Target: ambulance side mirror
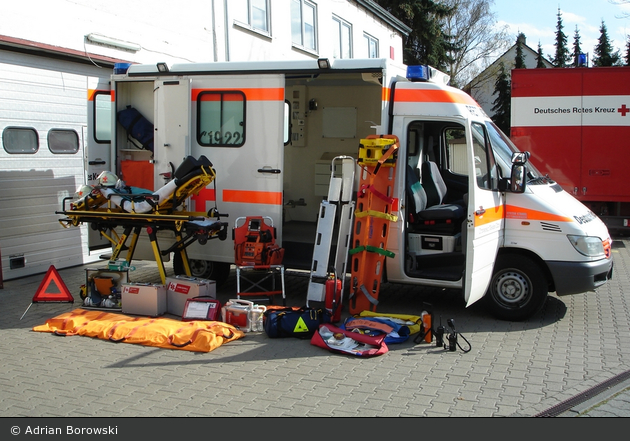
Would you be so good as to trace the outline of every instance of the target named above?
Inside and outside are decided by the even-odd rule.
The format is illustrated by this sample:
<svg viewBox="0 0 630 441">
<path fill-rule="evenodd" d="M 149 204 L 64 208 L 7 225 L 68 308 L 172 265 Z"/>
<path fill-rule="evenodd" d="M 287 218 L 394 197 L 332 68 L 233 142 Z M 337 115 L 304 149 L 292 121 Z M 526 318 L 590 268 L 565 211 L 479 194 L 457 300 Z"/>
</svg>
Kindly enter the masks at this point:
<svg viewBox="0 0 630 441">
<path fill-rule="evenodd" d="M 510 183 L 510 191 L 513 193 L 525 193 L 526 183 L 525 179 L 527 174 L 527 169 L 525 165 L 516 163 L 512 165 L 512 169 Z"/>
<path fill-rule="evenodd" d="M 525 193 L 527 171 L 526 164 L 530 156 L 530 152 L 517 152 L 512 154 L 512 166 L 510 182 L 510 191 L 514 193 Z"/>
</svg>

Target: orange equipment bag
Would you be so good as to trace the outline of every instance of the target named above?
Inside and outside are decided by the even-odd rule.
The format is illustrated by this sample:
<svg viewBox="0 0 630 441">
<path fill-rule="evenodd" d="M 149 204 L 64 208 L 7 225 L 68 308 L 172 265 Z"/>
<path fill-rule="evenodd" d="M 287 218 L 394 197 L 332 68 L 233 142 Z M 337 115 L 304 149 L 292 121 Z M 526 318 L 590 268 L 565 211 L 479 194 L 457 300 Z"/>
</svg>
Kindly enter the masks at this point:
<svg viewBox="0 0 630 441">
<path fill-rule="evenodd" d="M 235 264 L 239 266 L 245 266 L 250 265 L 255 266 L 278 265 L 282 263 L 284 253 L 284 249 L 279 247 L 275 242 L 276 238 L 276 230 L 270 217 L 266 216 L 249 216 L 247 217 L 240 217 L 236 219 L 233 231 L 233 237 L 235 249 Z M 244 221 L 242 225 L 238 226 L 241 221 Z"/>
</svg>

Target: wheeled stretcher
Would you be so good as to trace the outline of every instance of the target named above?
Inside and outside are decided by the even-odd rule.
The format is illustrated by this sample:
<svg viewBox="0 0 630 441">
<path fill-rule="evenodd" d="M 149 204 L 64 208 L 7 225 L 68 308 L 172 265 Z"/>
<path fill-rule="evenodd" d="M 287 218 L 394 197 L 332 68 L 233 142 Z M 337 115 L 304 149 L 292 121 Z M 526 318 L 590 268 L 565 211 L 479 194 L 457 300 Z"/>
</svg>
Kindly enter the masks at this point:
<svg viewBox="0 0 630 441">
<path fill-rule="evenodd" d="M 197 159 L 190 156 L 175 170 L 172 180 L 155 192 L 129 187 L 111 182 L 95 186 L 79 199 L 72 197 L 65 198 L 62 202 L 62 210 L 55 213 L 65 217 L 58 221 L 66 228 L 77 226 L 86 223 L 112 244 L 113 248 L 111 260 L 118 259 L 123 249 L 127 250 L 126 259 L 130 264 L 142 229 L 146 229 L 160 273 L 162 283 L 166 284 L 166 275 L 162 256 L 166 256 L 171 252 L 179 252 L 181 257 L 186 275 L 191 276 L 190 267 L 186 251 L 187 247 L 196 241 L 203 245 L 212 239 L 226 240 L 228 223 L 220 220 L 221 215 L 215 207 L 206 213 L 186 211 L 185 202 L 191 195 L 196 195 L 215 180 L 215 172 L 210 161 L 204 155 Z M 173 231 L 175 238 L 175 243 L 165 250 L 160 250 L 156 233 L 161 230 Z M 119 227 L 123 228 L 120 235 L 115 229 Z M 129 246 L 125 244 L 131 238 Z"/>
</svg>

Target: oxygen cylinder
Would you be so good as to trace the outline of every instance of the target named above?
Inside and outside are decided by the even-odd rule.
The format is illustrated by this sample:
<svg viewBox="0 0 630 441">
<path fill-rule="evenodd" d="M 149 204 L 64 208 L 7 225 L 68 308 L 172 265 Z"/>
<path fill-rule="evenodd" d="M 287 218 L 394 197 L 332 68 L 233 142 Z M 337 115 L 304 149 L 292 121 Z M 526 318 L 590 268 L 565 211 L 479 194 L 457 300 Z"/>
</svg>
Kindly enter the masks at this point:
<svg viewBox="0 0 630 441">
<path fill-rule="evenodd" d="M 431 343 L 433 338 L 432 323 L 432 318 L 431 314 L 426 311 L 421 312 L 421 317 L 423 326 L 424 334 L 424 338 L 425 342 L 430 343 Z"/>
<path fill-rule="evenodd" d="M 340 279 L 334 278 L 329 278 L 325 284 L 325 307 L 332 315 L 331 319 L 333 323 L 339 322 L 341 318 L 341 304 L 342 284 Z"/>
</svg>

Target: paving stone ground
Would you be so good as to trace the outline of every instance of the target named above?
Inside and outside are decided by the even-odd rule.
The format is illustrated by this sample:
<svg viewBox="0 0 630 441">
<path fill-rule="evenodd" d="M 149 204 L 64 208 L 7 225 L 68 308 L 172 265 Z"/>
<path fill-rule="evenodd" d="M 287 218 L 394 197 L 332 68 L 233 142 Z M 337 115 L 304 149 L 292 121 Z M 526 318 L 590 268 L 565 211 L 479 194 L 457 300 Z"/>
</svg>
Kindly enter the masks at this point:
<svg viewBox="0 0 630 441">
<path fill-rule="evenodd" d="M 458 332 L 470 342 L 471 350 L 451 352 L 425 343 L 415 343 L 413 337 L 405 343 L 390 346 L 387 355 L 365 359 L 331 353 L 300 339 L 270 339 L 263 333 L 250 333 L 207 354 L 112 342 L 80 336 L 62 337 L 31 330 L 48 319 L 79 307 L 77 303 L 35 303 L 21 320 L 42 280 L 43 274 L 5 281 L 0 294 L 0 417 L 162 417 L 488 417 L 531 417 L 630 369 L 630 240 L 621 238 L 612 245 L 615 264 L 613 280 L 597 291 L 565 297 L 551 295 L 542 312 L 525 322 L 506 322 L 493 319 L 479 303 L 467 308 L 457 292 L 384 283 L 381 288 L 379 311 L 419 315 L 425 308 L 434 312 L 435 321 L 453 319 Z M 597 417 L 630 416 L 630 385 L 622 384 L 590 401 L 567 411 L 563 416 Z M 309 274 L 292 272 L 286 275 L 287 305 L 304 305 Z M 104 262 L 59 270 L 60 276 L 78 301 L 80 284 L 85 283 L 85 268 L 103 267 Z M 134 262 L 137 269 L 129 273 L 130 281 L 156 282 L 160 279 L 154 263 Z M 217 293 L 223 303 L 236 295 L 235 271 Z"/>
</svg>

